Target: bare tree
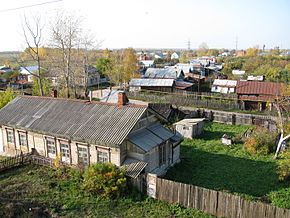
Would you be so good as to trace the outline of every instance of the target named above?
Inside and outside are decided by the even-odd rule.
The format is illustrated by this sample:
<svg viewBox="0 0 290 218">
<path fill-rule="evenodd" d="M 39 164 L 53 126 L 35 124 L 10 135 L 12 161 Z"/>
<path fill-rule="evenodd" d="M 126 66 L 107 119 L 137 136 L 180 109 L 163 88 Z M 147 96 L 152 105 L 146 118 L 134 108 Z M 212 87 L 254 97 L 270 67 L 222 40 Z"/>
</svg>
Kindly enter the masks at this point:
<svg viewBox="0 0 290 218">
<path fill-rule="evenodd" d="M 52 42 L 52 46 L 58 50 L 61 54 L 61 70 L 65 81 L 66 95 L 69 99 L 71 95 L 70 90 L 73 86 L 74 80 L 74 72 L 72 66 L 72 58 L 74 49 L 76 49 L 78 45 L 81 32 L 81 21 L 80 17 L 74 16 L 72 14 L 68 15 L 62 12 L 56 16 L 56 18 L 51 24 L 52 38 L 51 36 Z"/>
<path fill-rule="evenodd" d="M 81 37 L 80 40 L 78 52 L 78 59 L 80 64 L 82 75 L 83 81 L 84 92 L 87 97 L 88 93 L 88 89 L 89 71 L 89 67 L 91 63 L 90 58 L 91 60 L 91 55 L 93 52 L 95 50 L 99 48 L 102 42 L 103 41 L 97 41 L 90 31 L 85 31 L 84 32 Z M 98 79 L 98 83 L 100 82 Z"/>
<path fill-rule="evenodd" d="M 286 96 L 281 99 L 277 99 L 277 100 L 274 104 L 275 107 L 278 113 L 277 123 L 280 131 L 280 136 L 278 144 L 276 150 L 274 158 L 276 159 L 278 156 L 282 146 L 283 142 L 290 138 L 290 133 L 289 133 L 285 135 L 286 124 L 287 122 L 288 124 L 290 116 L 286 113 L 289 112 L 290 102 L 290 96 Z"/>
<path fill-rule="evenodd" d="M 42 41 L 42 34 L 43 26 L 41 25 L 41 21 L 40 16 L 34 16 L 33 19 L 33 24 L 31 24 L 28 20 L 26 16 L 24 16 L 24 22 L 22 25 L 23 33 L 25 38 L 26 46 L 27 44 L 27 49 L 25 49 L 25 53 L 27 53 L 32 59 L 32 60 L 37 62 L 38 70 L 36 74 L 33 74 L 35 73 L 29 71 L 25 66 L 23 66 L 28 72 L 37 78 L 39 87 L 40 95 L 42 96 L 44 95 L 42 83 L 41 70 L 41 64 L 40 49 Z"/>
</svg>

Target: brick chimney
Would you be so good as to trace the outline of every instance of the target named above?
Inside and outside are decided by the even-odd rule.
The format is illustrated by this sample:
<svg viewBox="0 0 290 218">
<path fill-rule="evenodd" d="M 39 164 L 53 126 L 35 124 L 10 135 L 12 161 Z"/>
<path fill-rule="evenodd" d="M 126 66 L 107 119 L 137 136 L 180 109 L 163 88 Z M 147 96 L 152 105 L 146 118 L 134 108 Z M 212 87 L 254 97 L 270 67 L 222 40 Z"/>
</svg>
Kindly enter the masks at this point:
<svg viewBox="0 0 290 218">
<path fill-rule="evenodd" d="M 118 93 L 118 107 L 121 107 L 127 104 L 128 103 L 128 99 L 124 91 L 122 91 Z"/>
</svg>

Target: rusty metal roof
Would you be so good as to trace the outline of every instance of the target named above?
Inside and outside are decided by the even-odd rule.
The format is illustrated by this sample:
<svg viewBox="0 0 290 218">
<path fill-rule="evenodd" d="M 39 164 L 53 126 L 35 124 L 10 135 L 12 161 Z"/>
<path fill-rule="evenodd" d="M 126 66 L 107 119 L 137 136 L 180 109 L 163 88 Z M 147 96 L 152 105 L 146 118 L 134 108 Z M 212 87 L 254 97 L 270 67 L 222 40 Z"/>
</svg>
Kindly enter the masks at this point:
<svg viewBox="0 0 290 218">
<path fill-rule="evenodd" d="M 273 96 L 280 95 L 281 93 L 281 85 L 280 83 L 268 82 L 250 81 L 239 81 L 237 82 L 236 93 L 239 94 L 243 94 L 262 95 L 269 95 Z"/>
<path fill-rule="evenodd" d="M 102 144 L 112 146 L 121 144 L 123 141 L 146 110 L 148 106 L 130 105 L 126 105 L 122 107 L 119 107 L 115 104 L 96 102 L 92 102 L 76 100 L 39 97 L 35 97 L 19 96 L 10 103 L 0 110 L 0 125 L 6 125 L 16 128 L 23 129 L 40 133 L 84 142 L 94 144 Z"/>
</svg>

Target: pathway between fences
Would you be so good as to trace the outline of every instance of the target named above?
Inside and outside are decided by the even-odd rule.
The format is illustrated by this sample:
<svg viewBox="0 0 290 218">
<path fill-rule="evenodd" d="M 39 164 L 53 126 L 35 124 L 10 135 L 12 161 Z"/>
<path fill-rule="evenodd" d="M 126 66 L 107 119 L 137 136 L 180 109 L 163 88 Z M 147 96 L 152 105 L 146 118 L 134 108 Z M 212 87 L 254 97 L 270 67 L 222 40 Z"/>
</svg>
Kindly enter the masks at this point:
<svg viewBox="0 0 290 218">
<path fill-rule="evenodd" d="M 172 181 L 160 178 L 153 174 L 147 174 L 146 183 L 147 181 L 147 195 L 154 198 L 171 203 L 175 203 L 185 207 L 197 209 L 218 217 L 237 218 L 290 218 L 290 210 L 280 208 L 267 204 L 259 202 L 248 201 L 239 196 L 219 191 L 212 190 L 192 185 Z"/>
</svg>

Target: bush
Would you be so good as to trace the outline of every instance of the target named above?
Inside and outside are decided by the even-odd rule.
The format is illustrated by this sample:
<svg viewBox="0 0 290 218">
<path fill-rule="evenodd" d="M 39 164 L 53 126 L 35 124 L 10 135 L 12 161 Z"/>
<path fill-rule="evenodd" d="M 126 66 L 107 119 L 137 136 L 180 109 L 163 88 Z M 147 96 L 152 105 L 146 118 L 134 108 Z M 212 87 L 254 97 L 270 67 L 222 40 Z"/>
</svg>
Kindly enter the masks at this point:
<svg viewBox="0 0 290 218">
<path fill-rule="evenodd" d="M 290 187 L 282 189 L 281 189 L 278 191 L 269 192 L 271 193 L 268 195 L 273 205 L 278 207 L 290 209 Z"/>
<path fill-rule="evenodd" d="M 264 128 L 258 128 L 254 130 L 251 136 L 246 141 L 244 145 L 245 149 L 249 152 L 253 154 L 260 154 L 265 155 L 270 153 L 274 151 L 276 146 L 275 144 L 276 134 L 271 132 L 268 130 Z"/>
<path fill-rule="evenodd" d="M 282 151 L 280 158 L 277 163 L 278 163 L 277 171 L 279 178 L 280 181 L 287 181 L 285 180 L 290 179 L 290 151 L 284 151 L 283 153 Z"/>
<path fill-rule="evenodd" d="M 127 186 L 126 182 L 125 173 L 123 170 L 121 170 L 114 165 L 110 163 L 106 163 L 104 164 L 96 164 L 89 166 L 86 170 L 84 174 L 84 178 L 82 186 L 86 191 L 94 195 L 99 195 L 107 197 L 118 197 L 123 194 L 126 190 Z"/>
</svg>

